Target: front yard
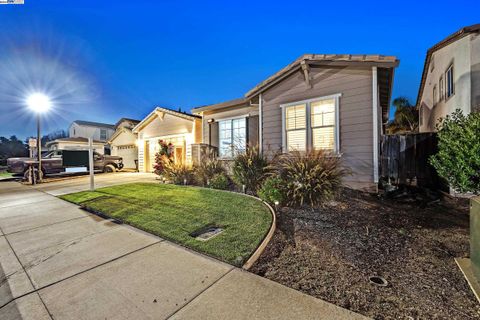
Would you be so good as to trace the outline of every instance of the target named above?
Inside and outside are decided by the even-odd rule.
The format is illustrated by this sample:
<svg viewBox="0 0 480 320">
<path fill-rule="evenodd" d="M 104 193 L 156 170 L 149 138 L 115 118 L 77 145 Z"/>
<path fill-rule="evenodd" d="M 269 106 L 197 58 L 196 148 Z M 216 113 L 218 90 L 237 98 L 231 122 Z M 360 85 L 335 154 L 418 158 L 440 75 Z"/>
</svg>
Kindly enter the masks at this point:
<svg viewBox="0 0 480 320">
<path fill-rule="evenodd" d="M 282 209 L 277 216 L 277 231 L 264 252 L 251 271 L 275 281 L 359 313 L 377 319 L 480 319 L 480 307 L 461 272 L 454 261 L 454 257 L 468 257 L 469 243 L 469 230 L 468 201 L 446 199 L 428 204 L 425 208 L 410 197 L 403 200 L 382 200 L 370 194 L 344 189 L 337 200 L 321 210 Z M 389 282 L 385 288 L 369 283 L 369 276 L 381 276 Z"/>
<path fill-rule="evenodd" d="M 235 265 L 241 266 L 261 242 L 269 229 L 272 217 L 267 207 L 261 202 L 255 199 L 238 194 L 209 189 L 194 187 L 188 187 L 165 184 L 141 183 L 134 183 L 98 189 L 93 192 L 82 192 L 60 196 L 65 200 L 78 204 L 92 210 L 122 221 L 138 228 Z M 208 225 L 214 225 L 222 227 L 224 231 L 208 241 L 196 240 L 192 233 Z"/>
</svg>

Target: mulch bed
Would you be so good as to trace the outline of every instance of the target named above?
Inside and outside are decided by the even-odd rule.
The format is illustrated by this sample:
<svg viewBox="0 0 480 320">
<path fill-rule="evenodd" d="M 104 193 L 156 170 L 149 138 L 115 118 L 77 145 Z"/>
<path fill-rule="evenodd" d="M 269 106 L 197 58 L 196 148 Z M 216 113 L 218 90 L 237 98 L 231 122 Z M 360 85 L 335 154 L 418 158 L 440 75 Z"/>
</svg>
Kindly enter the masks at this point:
<svg viewBox="0 0 480 320">
<path fill-rule="evenodd" d="M 337 199 L 324 208 L 315 210 L 307 209 L 282 209 L 278 214 L 277 231 L 264 253 L 250 271 L 295 289 L 375 319 L 480 319 L 480 306 L 455 262 L 454 257 L 467 257 L 469 253 L 469 231 L 468 200 L 447 199 L 432 201 L 428 197 L 408 196 L 395 199 L 383 199 L 377 196 L 345 188 Z M 369 276 L 381 276 L 389 282 L 387 287 L 379 287 L 369 282 Z"/>
</svg>

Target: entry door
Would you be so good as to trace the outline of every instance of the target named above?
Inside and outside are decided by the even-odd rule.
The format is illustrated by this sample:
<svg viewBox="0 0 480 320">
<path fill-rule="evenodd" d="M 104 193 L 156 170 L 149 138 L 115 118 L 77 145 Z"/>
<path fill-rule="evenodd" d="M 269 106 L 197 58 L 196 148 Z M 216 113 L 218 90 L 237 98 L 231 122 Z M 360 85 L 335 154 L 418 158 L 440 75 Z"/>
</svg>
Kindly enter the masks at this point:
<svg viewBox="0 0 480 320">
<path fill-rule="evenodd" d="M 184 161 L 184 150 L 183 146 L 176 146 L 175 149 L 174 158 L 175 156 L 175 162 L 178 163 L 183 163 Z"/>
</svg>

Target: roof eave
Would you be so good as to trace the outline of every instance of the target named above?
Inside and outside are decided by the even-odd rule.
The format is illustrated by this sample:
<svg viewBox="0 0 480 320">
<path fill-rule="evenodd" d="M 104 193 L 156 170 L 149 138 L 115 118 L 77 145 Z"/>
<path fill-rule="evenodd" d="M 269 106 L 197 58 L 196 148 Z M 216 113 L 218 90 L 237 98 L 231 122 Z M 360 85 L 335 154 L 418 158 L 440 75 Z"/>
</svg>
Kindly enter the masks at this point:
<svg viewBox="0 0 480 320">
<path fill-rule="evenodd" d="M 249 91 L 245 94 L 245 98 L 250 99 L 263 92 L 267 90 L 278 83 L 294 73 L 301 69 L 301 62 L 304 61 L 311 66 L 347 66 L 352 65 L 375 66 L 385 68 L 396 68 L 399 64 L 399 60 L 395 58 L 395 61 L 376 62 L 374 61 L 351 61 L 341 60 L 337 61 L 331 60 L 320 60 L 297 59 L 296 61 L 281 70 Z"/>
<path fill-rule="evenodd" d="M 465 27 L 448 36 L 428 49 L 427 52 L 424 63 L 424 66 L 420 85 L 415 106 L 418 108 L 420 107 L 420 101 L 423 94 L 425 83 L 432 54 L 437 51 L 457 41 L 470 34 L 480 32 L 480 24 L 477 24 Z"/>
</svg>

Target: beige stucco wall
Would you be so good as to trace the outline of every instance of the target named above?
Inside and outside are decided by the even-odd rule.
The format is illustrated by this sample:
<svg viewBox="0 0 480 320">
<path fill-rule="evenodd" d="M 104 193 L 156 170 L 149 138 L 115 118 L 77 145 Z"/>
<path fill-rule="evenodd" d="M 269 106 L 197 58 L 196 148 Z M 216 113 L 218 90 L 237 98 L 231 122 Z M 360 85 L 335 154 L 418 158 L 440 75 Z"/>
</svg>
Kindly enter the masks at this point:
<svg viewBox="0 0 480 320">
<path fill-rule="evenodd" d="M 471 46 L 472 35 L 468 35 L 433 53 L 431 62 L 428 68 L 426 80 L 420 102 L 420 116 L 422 119 L 419 128 L 419 132 L 431 132 L 436 131 L 435 127 L 438 122 L 439 118 L 444 117 L 457 109 L 461 109 L 466 114 L 471 113 L 471 67 L 472 63 L 471 59 L 472 45 Z M 447 99 L 445 98 L 446 90 L 446 77 L 445 73 L 447 69 L 453 63 L 454 72 L 454 95 Z M 443 99 L 434 103 L 433 90 L 435 84 L 437 87 L 437 98 L 440 94 L 439 81 L 442 74 L 444 80 Z M 432 60 L 434 68 L 432 68 Z"/>
</svg>

